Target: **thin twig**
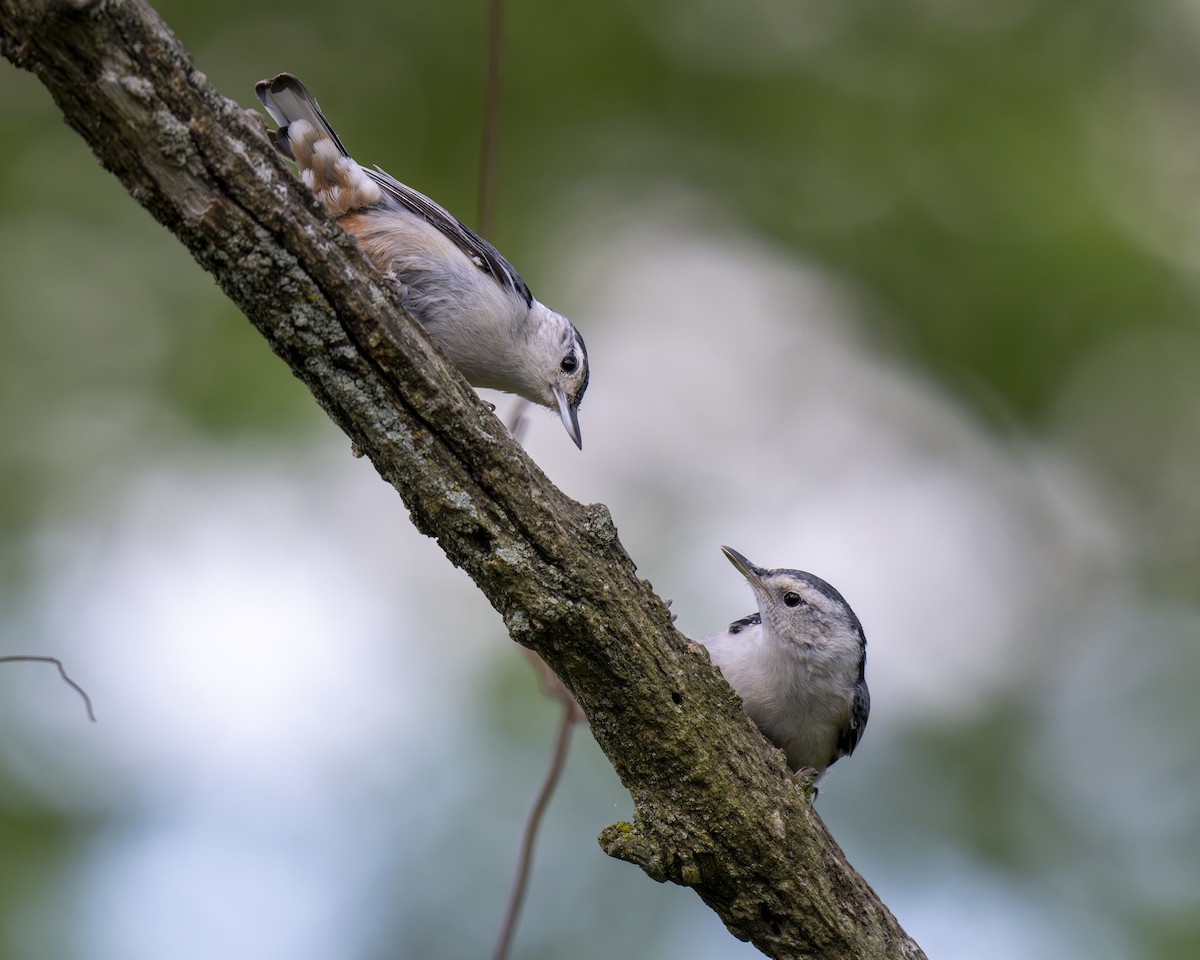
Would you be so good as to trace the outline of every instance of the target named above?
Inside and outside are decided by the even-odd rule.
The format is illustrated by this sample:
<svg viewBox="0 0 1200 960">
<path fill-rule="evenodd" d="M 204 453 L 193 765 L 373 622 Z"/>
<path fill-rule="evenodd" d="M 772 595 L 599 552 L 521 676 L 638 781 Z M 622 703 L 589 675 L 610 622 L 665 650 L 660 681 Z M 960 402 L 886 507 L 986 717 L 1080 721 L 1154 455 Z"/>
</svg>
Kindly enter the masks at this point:
<svg viewBox="0 0 1200 960">
<path fill-rule="evenodd" d="M 524 445 L 524 438 L 528 430 L 529 420 L 527 413 L 531 402 L 522 397 L 518 397 L 511 408 L 506 425 L 510 434 L 518 444 Z"/>
<path fill-rule="evenodd" d="M 477 230 L 485 238 L 491 237 L 493 232 L 495 207 L 497 156 L 500 133 L 501 113 L 503 14 L 503 0 L 488 0 L 487 70 L 479 178 Z"/>
<path fill-rule="evenodd" d="M 582 713 L 572 697 L 568 694 L 566 699 L 561 699 L 563 709 L 551 763 L 526 821 L 516 872 L 511 889 L 503 925 L 492 955 L 492 960 L 506 960 L 519 916 L 527 885 L 533 850 L 543 814 L 555 790 L 566 761 L 572 728 Z"/>
<path fill-rule="evenodd" d="M 550 698 L 557 699 L 571 707 L 573 722 L 582 722 L 586 720 L 585 715 L 575 699 L 559 678 L 538 654 L 528 648 L 520 647 L 520 651 L 530 662 L 534 669 L 542 694 Z"/>
<path fill-rule="evenodd" d="M 78 693 L 84 702 L 88 717 L 92 722 L 96 722 L 96 718 L 91 700 L 85 689 L 68 675 L 62 662 L 57 657 L 33 655 L 9 655 L 0 657 L 0 662 L 36 662 L 51 663 L 56 666 L 62 679 Z"/>
<path fill-rule="evenodd" d="M 563 709 L 551 762 L 526 822 L 516 870 L 502 927 L 493 954 L 493 960 L 506 960 L 526 893 L 533 852 L 542 818 L 556 788 L 567 758 L 572 726 L 583 719 L 583 713 L 573 697 L 537 655 L 525 649 L 534 663 L 544 694 L 559 700 Z M 478 230 L 485 238 L 493 233 L 495 208 L 497 155 L 500 135 L 503 37 L 503 0 L 488 0 L 487 75 L 485 93 L 478 196 Z M 527 427 L 527 401 L 519 400 L 511 415 L 510 432 L 520 444 Z"/>
</svg>

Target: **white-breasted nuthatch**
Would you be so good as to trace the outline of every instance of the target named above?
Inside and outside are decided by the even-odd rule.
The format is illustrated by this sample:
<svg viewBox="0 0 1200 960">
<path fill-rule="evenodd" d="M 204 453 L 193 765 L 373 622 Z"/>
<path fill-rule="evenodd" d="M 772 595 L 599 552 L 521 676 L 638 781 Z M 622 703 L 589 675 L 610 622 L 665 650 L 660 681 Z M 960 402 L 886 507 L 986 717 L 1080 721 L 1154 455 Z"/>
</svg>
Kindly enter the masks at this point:
<svg viewBox="0 0 1200 960">
<path fill-rule="evenodd" d="M 727 632 L 699 639 L 764 735 L 784 751 L 792 771 L 811 768 L 819 775 L 835 761 L 854 752 L 867 723 L 871 701 L 865 678 L 866 639 L 859 620 L 840 593 L 824 580 L 801 570 L 759 568 L 727 545 L 721 550 L 749 583 L 758 604 L 758 612 L 730 624 Z"/>
<path fill-rule="evenodd" d="M 298 165 L 303 181 L 355 239 L 369 260 L 403 291 L 404 304 L 472 385 L 509 392 L 558 411 L 570 438 L 581 448 L 578 409 L 588 384 L 589 368 L 585 343 L 569 320 L 538 302 L 512 266 L 493 247 L 438 204 L 377 168 L 369 171 L 353 160 L 301 82 L 288 73 L 257 83 L 256 94 L 280 129 L 270 134 L 276 149 Z"/>
</svg>

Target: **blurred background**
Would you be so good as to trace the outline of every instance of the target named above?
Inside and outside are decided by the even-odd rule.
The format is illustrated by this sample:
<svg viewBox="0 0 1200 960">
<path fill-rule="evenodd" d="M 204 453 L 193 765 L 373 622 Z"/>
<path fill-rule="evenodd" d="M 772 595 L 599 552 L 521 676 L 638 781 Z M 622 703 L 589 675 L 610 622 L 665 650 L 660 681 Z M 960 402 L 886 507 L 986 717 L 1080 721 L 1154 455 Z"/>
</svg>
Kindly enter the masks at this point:
<svg viewBox="0 0 1200 960">
<path fill-rule="evenodd" d="M 715 631 L 752 609 L 750 591 L 718 551 L 725 542 L 763 565 L 807 568 L 838 586 L 866 625 L 873 714 L 860 750 L 826 777 L 817 807 L 851 860 L 931 957 L 1190 960 L 1200 954 L 1200 4 L 1127 0 L 762 0 L 592 4 L 509 0 L 496 242 L 543 300 L 572 317 L 588 339 L 593 371 L 578 453 L 550 412 L 534 416 L 528 449 L 573 498 L 609 504 L 626 547 L 693 636 Z M 557 711 L 472 583 L 411 527 L 402 505 L 190 257 L 95 162 L 32 76 L 0 64 L 0 654 L 60 655 L 96 702 L 97 725 L 49 666 L 0 664 L 0 959 L 5 960 L 371 960 L 486 956 L 499 925 L 523 819 L 548 757 Z M 255 81 L 289 69 L 307 83 L 350 148 L 474 222 L 485 55 L 483 0 L 167 2 L 158 7 L 218 89 L 251 108 Z M 733 939 L 689 890 L 656 884 L 598 851 L 598 830 L 632 813 L 628 795 L 582 728 L 543 834 L 514 958 L 748 958 L 758 952 Z"/>
</svg>

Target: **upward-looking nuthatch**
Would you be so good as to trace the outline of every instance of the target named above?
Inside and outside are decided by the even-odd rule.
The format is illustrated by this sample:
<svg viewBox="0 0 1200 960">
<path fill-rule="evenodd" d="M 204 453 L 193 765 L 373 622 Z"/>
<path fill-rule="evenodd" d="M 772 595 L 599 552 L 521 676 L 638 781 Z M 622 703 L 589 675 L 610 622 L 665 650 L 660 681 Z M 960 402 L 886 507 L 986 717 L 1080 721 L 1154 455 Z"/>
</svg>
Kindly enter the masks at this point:
<svg viewBox="0 0 1200 960">
<path fill-rule="evenodd" d="M 759 612 L 732 623 L 727 632 L 699 640 L 765 736 L 784 750 L 791 769 L 813 768 L 818 775 L 836 760 L 853 752 L 863 734 L 869 715 L 870 699 L 865 677 L 866 639 L 857 617 L 837 589 L 812 574 L 792 569 L 761 569 L 730 547 L 721 547 L 727 557 L 749 583 L 757 601 Z"/>
<path fill-rule="evenodd" d="M 577 446 L 582 446 L 577 412 L 590 378 L 585 343 L 569 320 L 538 302 L 514 269 L 497 250 L 436 203 L 377 168 L 368 170 L 352 160 L 313 99 L 296 77 L 285 73 L 256 84 L 256 94 L 280 128 L 270 136 L 278 151 L 298 164 L 303 180 L 351 235 L 378 270 L 400 286 L 407 308 L 472 385 L 510 392 L 559 412 L 565 428 Z"/>
</svg>

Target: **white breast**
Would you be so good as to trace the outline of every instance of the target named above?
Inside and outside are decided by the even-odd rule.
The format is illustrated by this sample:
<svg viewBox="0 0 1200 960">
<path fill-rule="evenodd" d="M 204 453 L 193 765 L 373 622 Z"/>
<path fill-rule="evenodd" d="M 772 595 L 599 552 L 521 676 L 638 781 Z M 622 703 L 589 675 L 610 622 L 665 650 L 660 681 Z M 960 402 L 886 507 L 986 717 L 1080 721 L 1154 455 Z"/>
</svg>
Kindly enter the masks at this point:
<svg viewBox="0 0 1200 960">
<path fill-rule="evenodd" d="M 812 767 L 822 771 L 833 759 L 840 733 L 848 721 L 851 703 L 846 691 L 850 688 L 838 664 L 827 662 L 818 649 L 778 641 L 760 624 L 749 624 L 735 633 L 723 633 L 699 639 L 725 678 L 742 700 L 749 715 L 769 739 L 784 750 L 791 768 Z"/>
</svg>

